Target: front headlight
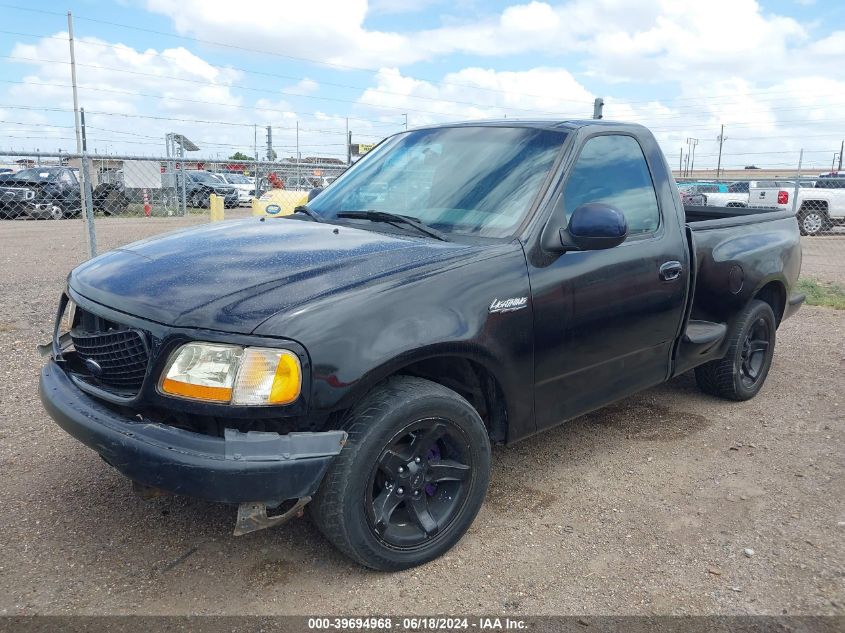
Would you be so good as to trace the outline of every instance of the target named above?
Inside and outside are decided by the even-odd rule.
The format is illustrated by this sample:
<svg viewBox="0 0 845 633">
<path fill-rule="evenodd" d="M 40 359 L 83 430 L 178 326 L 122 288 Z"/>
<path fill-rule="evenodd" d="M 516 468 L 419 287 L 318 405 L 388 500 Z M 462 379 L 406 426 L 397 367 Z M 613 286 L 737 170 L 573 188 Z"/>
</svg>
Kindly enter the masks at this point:
<svg viewBox="0 0 845 633">
<path fill-rule="evenodd" d="M 256 406 L 289 404 L 298 398 L 301 390 L 301 368 L 298 356 L 287 350 L 206 343 L 189 343 L 179 348 L 170 358 L 162 374 L 159 389 L 163 394 L 192 399 L 212 402 Z"/>
<path fill-rule="evenodd" d="M 77 306 L 72 299 L 68 299 L 66 304 L 60 321 L 59 332 L 59 336 L 70 332 L 74 324 Z"/>
</svg>

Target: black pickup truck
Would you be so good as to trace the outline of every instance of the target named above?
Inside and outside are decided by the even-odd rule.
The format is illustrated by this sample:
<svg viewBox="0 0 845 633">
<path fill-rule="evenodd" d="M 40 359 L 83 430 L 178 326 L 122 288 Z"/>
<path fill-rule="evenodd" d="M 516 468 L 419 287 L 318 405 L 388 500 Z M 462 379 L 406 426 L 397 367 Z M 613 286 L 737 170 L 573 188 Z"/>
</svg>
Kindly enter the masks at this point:
<svg viewBox="0 0 845 633">
<path fill-rule="evenodd" d="M 63 166 L 46 166 L 23 169 L 15 173 L 0 174 L 0 218 L 12 219 L 22 216 L 38 219 L 52 219 L 57 220 L 79 216 L 82 208 L 81 186 L 75 169 Z M 125 211 L 128 202 L 124 194 L 116 185 L 101 183 L 92 190 L 93 209 L 108 215 Z"/>
<path fill-rule="evenodd" d="M 131 479 L 142 496 L 169 492 L 238 505 L 236 535 L 283 522 L 307 506 L 316 525 L 333 544 L 364 565 L 389 571 L 419 565 L 445 552 L 462 537 L 482 504 L 489 478 L 491 443 L 511 443 L 694 369 L 700 388 L 717 397 L 742 401 L 758 394 L 772 363 L 777 328 L 804 300 L 792 292 L 802 263 L 796 218 L 784 211 L 683 207 L 669 168 L 651 133 L 641 126 L 592 121 L 494 121 L 436 126 L 401 133 L 387 139 L 293 216 L 215 224 L 129 245 L 91 260 L 72 271 L 62 297 L 40 382 L 41 401 L 58 424 Z"/>
</svg>

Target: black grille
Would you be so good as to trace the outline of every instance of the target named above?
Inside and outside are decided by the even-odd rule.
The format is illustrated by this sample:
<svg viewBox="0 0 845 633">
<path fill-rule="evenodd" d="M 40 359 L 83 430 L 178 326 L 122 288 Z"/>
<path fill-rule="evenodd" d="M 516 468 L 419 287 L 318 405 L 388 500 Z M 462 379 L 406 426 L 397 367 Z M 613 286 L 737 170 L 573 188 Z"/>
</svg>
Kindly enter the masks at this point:
<svg viewBox="0 0 845 633">
<path fill-rule="evenodd" d="M 26 188 L 12 187 L 0 187 L 0 201 L 10 202 L 13 201 L 17 202 L 31 200 L 34 198 L 34 192 L 31 190 Z"/>
<path fill-rule="evenodd" d="M 147 346 L 141 332 L 128 329 L 111 329 L 103 331 L 80 331 L 75 328 L 71 334 L 75 351 L 91 382 L 123 392 L 129 391 L 136 392 L 140 389 L 145 376 L 149 357 Z"/>
</svg>

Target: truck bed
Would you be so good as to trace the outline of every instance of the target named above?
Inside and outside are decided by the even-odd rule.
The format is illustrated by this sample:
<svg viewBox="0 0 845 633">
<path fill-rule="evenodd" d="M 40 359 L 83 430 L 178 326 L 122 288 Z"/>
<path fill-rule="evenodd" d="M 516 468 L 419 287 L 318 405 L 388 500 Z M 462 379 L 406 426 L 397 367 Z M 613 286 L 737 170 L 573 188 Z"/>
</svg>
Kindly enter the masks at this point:
<svg viewBox="0 0 845 633">
<path fill-rule="evenodd" d="M 752 207 L 730 207 L 696 206 L 684 206 L 687 224 L 694 230 L 698 228 L 714 228 L 718 226 L 724 226 L 772 220 L 778 218 L 768 217 L 758 217 L 758 216 L 777 213 L 784 214 L 782 210 L 774 208 Z"/>
<path fill-rule="evenodd" d="M 792 212 L 775 209 L 686 206 L 685 211 L 690 258 L 692 300 L 688 304 L 687 320 L 688 326 L 677 356 L 676 373 L 680 373 L 707 360 L 722 357 L 728 342 L 724 335 L 730 328 L 739 308 L 765 288 L 781 306 L 775 313 L 779 320 L 789 307 L 788 288 L 792 288 L 798 277 L 801 259 L 797 222 Z"/>
</svg>

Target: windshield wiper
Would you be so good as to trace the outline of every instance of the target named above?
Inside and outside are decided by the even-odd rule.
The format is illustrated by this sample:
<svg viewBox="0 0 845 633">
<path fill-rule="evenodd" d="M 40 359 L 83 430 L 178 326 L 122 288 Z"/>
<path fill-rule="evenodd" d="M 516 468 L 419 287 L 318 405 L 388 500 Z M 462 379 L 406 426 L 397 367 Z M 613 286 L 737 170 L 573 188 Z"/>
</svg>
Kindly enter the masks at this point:
<svg viewBox="0 0 845 633">
<path fill-rule="evenodd" d="M 381 211 L 367 210 L 365 211 L 348 211 L 337 213 L 336 217 L 340 218 L 361 219 L 365 219 L 376 222 L 392 223 L 400 223 L 408 225 L 429 236 L 442 241 L 451 241 L 448 237 L 440 231 L 429 226 L 412 217 Z"/>
<path fill-rule="evenodd" d="M 293 213 L 304 213 L 313 220 L 317 222 L 324 222 L 325 220 L 318 214 L 304 205 L 301 205 L 294 208 Z"/>
</svg>

